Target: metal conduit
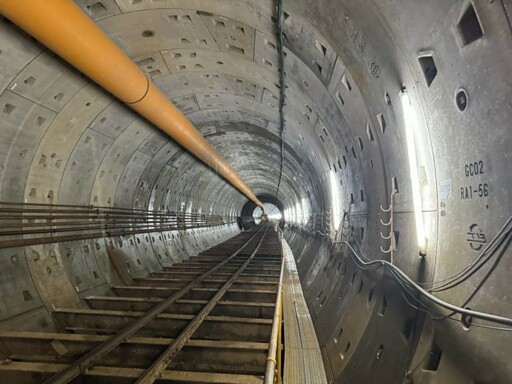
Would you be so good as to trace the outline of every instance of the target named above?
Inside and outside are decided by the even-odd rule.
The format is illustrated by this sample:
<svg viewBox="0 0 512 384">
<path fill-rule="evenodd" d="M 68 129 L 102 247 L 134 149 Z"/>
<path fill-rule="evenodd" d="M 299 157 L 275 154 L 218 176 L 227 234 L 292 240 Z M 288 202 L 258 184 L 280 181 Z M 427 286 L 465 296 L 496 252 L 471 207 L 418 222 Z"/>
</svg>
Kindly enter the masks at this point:
<svg viewBox="0 0 512 384">
<path fill-rule="evenodd" d="M 33 204 L 0 202 L 0 249 L 32 245 L 55 243 L 62 241 L 69 241 L 128 235 L 216 226 L 236 222 L 236 218 L 232 216 L 226 216 L 199 214 L 180 212 L 132 210 L 121 208 L 68 205 Z"/>
</svg>

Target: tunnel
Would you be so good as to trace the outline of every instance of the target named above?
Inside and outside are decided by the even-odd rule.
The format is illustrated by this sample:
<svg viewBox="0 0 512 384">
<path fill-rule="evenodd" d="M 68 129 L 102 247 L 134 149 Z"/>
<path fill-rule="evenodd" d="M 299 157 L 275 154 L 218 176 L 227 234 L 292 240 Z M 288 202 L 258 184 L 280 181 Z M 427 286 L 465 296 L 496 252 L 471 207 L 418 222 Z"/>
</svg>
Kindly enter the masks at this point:
<svg viewBox="0 0 512 384">
<path fill-rule="evenodd" d="M 233 252 L 235 241 L 254 242 L 234 258 L 262 249 L 261 271 L 273 265 L 281 251 L 296 290 L 283 291 L 284 331 L 283 367 L 275 382 L 314 384 L 506 384 L 512 382 L 511 212 L 512 110 L 512 3 L 508 0 L 56 0 L 52 15 L 54 28 L 69 23 L 77 49 L 91 51 L 98 74 L 109 61 L 91 38 L 62 14 L 58 5 L 74 6 L 105 35 L 184 116 L 252 192 L 251 197 L 225 175 L 134 109 L 130 98 L 124 100 L 79 69 L 48 44 L 63 37 L 49 28 L 50 41 L 43 41 L 33 32 L 46 16 L 30 9 L 53 1 L 19 0 L 28 23 L 23 26 L 9 12 L 13 1 L 0 0 L 0 234 L 0 383 L 43 383 L 72 361 L 71 337 L 109 338 L 110 332 L 63 324 L 63 307 L 75 318 L 84 314 L 92 297 L 111 297 L 119 286 L 127 286 L 187 260 L 215 258 L 220 249 Z M 159 382 L 253 383 L 248 378 L 231 381 L 215 374 L 211 365 L 202 377 L 160 376 Z M 94 366 L 82 370 L 73 383 L 135 382 L 136 375 L 114 380 Z M 52 333 L 43 352 L 30 353 L 31 343 Z M 224 331 L 200 329 L 211 344 Z M 121 88 L 135 80 L 127 77 L 113 85 Z M 270 242 L 254 243 L 264 231 Z M 184 349 L 192 361 L 201 357 Z M 263 354 L 263 362 L 280 364 Z M 188 349 L 201 342 L 192 337 Z M 155 107 L 156 120 L 165 113 Z M 131 307 L 125 316 L 140 313 Z"/>
</svg>

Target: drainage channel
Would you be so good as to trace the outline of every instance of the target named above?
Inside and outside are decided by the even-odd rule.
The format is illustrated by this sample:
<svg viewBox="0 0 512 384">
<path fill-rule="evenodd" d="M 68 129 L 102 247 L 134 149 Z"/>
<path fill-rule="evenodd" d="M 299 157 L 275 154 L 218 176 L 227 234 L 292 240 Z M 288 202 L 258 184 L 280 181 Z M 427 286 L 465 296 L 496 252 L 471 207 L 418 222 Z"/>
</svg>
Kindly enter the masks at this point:
<svg viewBox="0 0 512 384">
<path fill-rule="evenodd" d="M 264 383 L 269 356 L 269 347 L 276 344 L 275 331 L 276 307 L 283 266 L 280 241 L 276 232 L 269 226 L 260 226 L 252 231 L 241 234 L 188 260 L 152 273 L 148 277 L 134 279 L 131 286 L 113 286 L 113 296 L 94 296 L 85 298 L 88 309 L 54 309 L 53 316 L 62 329 L 59 333 L 7 331 L 0 332 L 0 340 L 8 356 L 0 365 L 0 382 L 19 383 L 150 383 L 157 382 L 239 384 Z"/>
</svg>

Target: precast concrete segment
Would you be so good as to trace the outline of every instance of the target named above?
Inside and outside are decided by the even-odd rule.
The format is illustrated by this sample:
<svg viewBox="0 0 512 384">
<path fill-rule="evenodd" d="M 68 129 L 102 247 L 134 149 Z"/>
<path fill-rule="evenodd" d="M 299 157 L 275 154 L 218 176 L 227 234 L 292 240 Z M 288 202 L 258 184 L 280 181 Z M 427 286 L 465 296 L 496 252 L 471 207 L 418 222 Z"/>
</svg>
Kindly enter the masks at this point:
<svg viewBox="0 0 512 384">
<path fill-rule="evenodd" d="M 49 2 L 42 0 L 36 0 L 17 2 L 2 0 L 0 4 L 0 12 L 16 24 L 48 47 L 79 70 L 165 132 L 189 151 L 223 177 L 250 200 L 262 207 L 262 203 L 217 150 L 209 144 L 190 122 L 123 52 L 119 49 L 75 3 L 69 0 L 58 0 Z"/>
</svg>

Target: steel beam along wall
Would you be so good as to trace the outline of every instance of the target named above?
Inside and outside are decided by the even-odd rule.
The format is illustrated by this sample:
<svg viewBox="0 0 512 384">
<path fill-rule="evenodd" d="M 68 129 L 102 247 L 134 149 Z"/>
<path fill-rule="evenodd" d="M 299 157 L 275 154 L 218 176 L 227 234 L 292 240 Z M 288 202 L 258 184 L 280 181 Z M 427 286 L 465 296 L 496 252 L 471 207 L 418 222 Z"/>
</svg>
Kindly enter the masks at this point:
<svg viewBox="0 0 512 384">
<path fill-rule="evenodd" d="M 285 68 L 287 83 L 285 113 L 287 123 L 283 182 L 278 198 L 285 210 L 308 198 L 315 214 L 323 215 L 330 207 L 329 171 L 333 170 L 341 186 L 340 206 L 351 214 L 347 232 L 357 239 L 365 256 L 381 259 L 380 219 L 386 219 L 379 207 L 388 205 L 392 177 L 400 190 L 395 201 L 396 263 L 414 278 L 441 279 L 476 257 L 479 239 L 488 242 L 510 214 L 509 132 L 511 83 L 508 64 L 512 58 L 508 3 L 504 1 L 312 1 L 284 1 Z M 105 205 L 130 208 L 184 210 L 236 216 L 247 202 L 228 185 L 141 119 L 3 19 L 0 23 L 0 200 Z M 272 3 L 241 0 L 183 1 L 80 0 L 79 4 L 192 121 L 258 195 L 271 194 L 279 176 L 278 65 Z M 290 222 L 286 233 L 298 261 L 298 266 L 322 347 L 327 371 L 334 382 L 400 382 L 416 347 L 415 339 L 422 330 L 414 325 L 415 315 L 387 275 L 360 273 L 337 247 L 333 250 L 327 239 Z M 80 306 L 82 295 L 104 292 L 110 286 L 221 241 L 239 230 L 234 225 L 212 231 L 199 230 L 1 251 L 0 302 L 1 327 L 52 327 L 44 306 Z M 433 334 L 426 322 L 423 340 L 436 340 L 417 357 L 433 355 L 437 358 L 420 362 L 412 376 L 415 383 L 505 383 L 512 374 L 504 356 L 510 352 L 511 334 L 473 327 L 468 331 L 455 321 L 436 322 Z M 421 264 L 415 243 L 414 218 L 402 113 L 398 92 L 405 83 L 420 123 L 417 132 L 424 219 L 429 234 L 427 256 Z M 511 315 L 506 272 L 510 267 L 510 257 L 506 257 L 471 305 L 476 308 Z M 442 298 L 459 304 L 478 282 L 478 275 L 466 285 L 442 294 Z"/>
</svg>

